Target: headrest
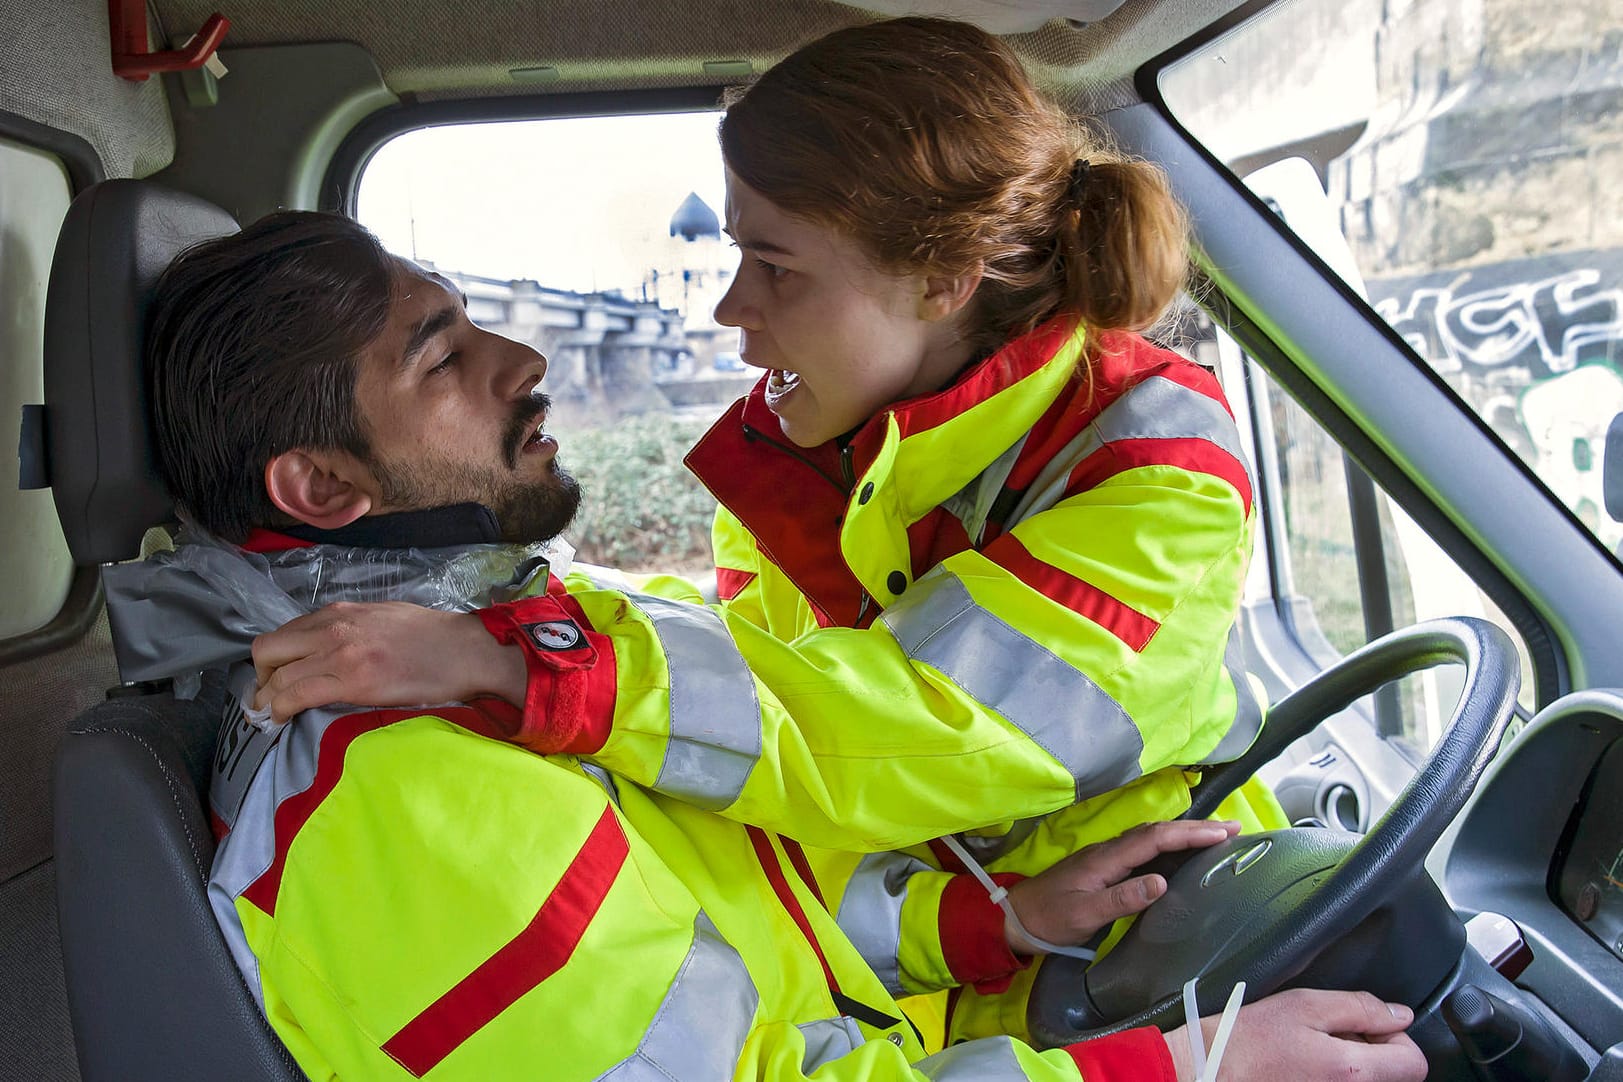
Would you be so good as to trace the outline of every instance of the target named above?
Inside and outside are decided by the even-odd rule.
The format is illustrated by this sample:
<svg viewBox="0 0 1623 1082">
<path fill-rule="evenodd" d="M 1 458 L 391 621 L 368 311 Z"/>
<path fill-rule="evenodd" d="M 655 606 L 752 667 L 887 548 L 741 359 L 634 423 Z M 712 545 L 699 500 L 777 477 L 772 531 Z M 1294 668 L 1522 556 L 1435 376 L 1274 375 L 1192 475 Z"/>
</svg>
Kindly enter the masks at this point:
<svg viewBox="0 0 1623 1082">
<path fill-rule="evenodd" d="M 145 531 L 174 519 L 173 503 L 158 474 L 142 348 L 150 299 L 158 277 L 177 253 L 198 242 L 239 230 L 231 215 L 209 202 L 143 181 L 118 179 L 95 184 L 76 197 L 64 219 L 49 279 L 44 336 L 44 392 L 50 478 L 59 519 L 75 562 L 85 566 L 137 557 Z"/>
</svg>

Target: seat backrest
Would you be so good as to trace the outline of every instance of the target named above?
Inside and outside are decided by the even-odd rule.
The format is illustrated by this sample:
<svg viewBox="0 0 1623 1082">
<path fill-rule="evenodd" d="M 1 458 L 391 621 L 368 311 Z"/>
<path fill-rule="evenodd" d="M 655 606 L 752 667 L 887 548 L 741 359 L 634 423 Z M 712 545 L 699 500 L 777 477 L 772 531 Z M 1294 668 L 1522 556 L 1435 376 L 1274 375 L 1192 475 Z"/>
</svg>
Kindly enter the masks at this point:
<svg viewBox="0 0 1623 1082">
<path fill-rule="evenodd" d="M 226 697 L 208 684 L 198 700 L 178 701 L 168 693 L 114 698 L 81 715 L 59 747 L 54 781 L 56 872 L 61 938 L 69 1006 L 81 1074 L 85 1082 L 218 1082 L 294 1082 L 305 1078 L 267 1024 L 232 961 L 209 906 L 206 884 L 215 846 L 201 802 Z"/>
<path fill-rule="evenodd" d="M 288 1082 L 304 1078 L 270 1028 L 231 959 L 208 903 L 206 884 L 215 846 L 202 801 L 226 697 L 208 683 L 202 698 L 180 702 L 168 693 L 119 696 L 90 709 L 75 722 L 59 748 L 54 778 L 56 880 L 66 987 L 82 1076 L 89 1082 L 170 1082 L 180 1079 Z M 178 252 L 196 242 L 238 229 L 230 215 L 209 203 L 141 181 L 113 180 L 90 187 L 73 202 L 62 228 L 48 286 L 44 359 L 50 478 L 65 535 L 78 564 L 97 564 L 137 557 L 145 530 L 170 520 L 173 506 L 156 467 L 142 360 L 146 312 L 157 276 Z"/>
</svg>

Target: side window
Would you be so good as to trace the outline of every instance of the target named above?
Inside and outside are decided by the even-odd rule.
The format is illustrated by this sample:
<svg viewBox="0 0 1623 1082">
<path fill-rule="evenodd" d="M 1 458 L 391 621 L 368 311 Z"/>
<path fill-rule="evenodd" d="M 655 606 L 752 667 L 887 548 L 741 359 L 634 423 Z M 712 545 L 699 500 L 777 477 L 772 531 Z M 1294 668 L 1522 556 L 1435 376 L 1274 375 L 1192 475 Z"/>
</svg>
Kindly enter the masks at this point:
<svg viewBox="0 0 1623 1082">
<path fill-rule="evenodd" d="M 70 181 L 62 164 L 55 156 L 0 138 L 0 277 L 0 296 L 5 297 L 8 317 L 0 326 L 0 431 L 10 434 L 0 441 L 0 581 L 6 582 L 8 601 L 0 609 L 0 642 L 36 631 L 56 617 L 66 600 L 74 570 L 48 489 L 18 490 L 18 427 L 23 405 L 43 401 L 43 335 L 46 286 L 57 235 L 71 199 Z"/>
<path fill-rule="evenodd" d="M 1330 664 L 1379 634 L 1420 621 L 1460 615 L 1491 619 L 1511 634 L 1523 661 L 1521 703 L 1530 713 L 1534 707 L 1532 673 L 1527 650 L 1507 617 L 1440 546 L 1371 480 L 1332 437 L 1258 366 L 1224 336 L 1220 341 L 1231 365 L 1244 365 L 1259 448 L 1259 471 L 1271 582 L 1257 591 L 1272 599 L 1302 648 L 1320 665 Z M 1379 734 L 1418 754 L 1434 746 L 1457 698 L 1461 669 L 1448 667 L 1423 672 L 1377 692 L 1372 705 Z"/>
<path fill-rule="evenodd" d="M 736 256 L 722 231 L 723 173 L 712 112 L 472 124 L 416 130 L 384 144 L 367 166 L 358 190 L 357 215 L 394 253 L 431 267 L 462 286 L 474 322 L 537 348 L 550 362 L 545 386 L 555 403 L 547 425 L 560 442 L 559 462 L 579 479 L 587 496 L 569 535 L 583 560 L 638 571 L 670 571 L 699 577 L 712 568 L 708 531 L 716 503 L 682 464 L 682 457 L 726 407 L 750 388 L 758 374 L 742 365 L 736 330 L 717 325 L 711 316 L 736 267 Z"/>
<path fill-rule="evenodd" d="M 1160 87 L 1178 120 L 1249 186 L 1408 343 L 1417 361 L 1431 368 L 1609 553 L 1623 545 L 1623 523 L 1608 513 L 1603 481 L 1606 432 L 1623 413 L 1623 219 L 1613 178 L 1623 147 L 1614 106 L 1623 88 L 1601 45 L 1623 33 L 1623 8 L 1587 3 L 1555 14 L 1526 2 L 1484 6 L 1472 0 L 1287 0 L 1165 70 Z M 1273 577 L 1303 649 L 1320 654 L 1345 652 L 1389 621 L 1396 625 L 1453 611 L 1507 621 L 1436 546 L 1361 475 L 1287 396 L 1254 372 L 1259 437 L 1279 488 L 1270 554 Z M 1430 692 L 1402 694 L 1383 711 L 1382 726 L 1424 747 L 1432 732 Z"/>
</svg>

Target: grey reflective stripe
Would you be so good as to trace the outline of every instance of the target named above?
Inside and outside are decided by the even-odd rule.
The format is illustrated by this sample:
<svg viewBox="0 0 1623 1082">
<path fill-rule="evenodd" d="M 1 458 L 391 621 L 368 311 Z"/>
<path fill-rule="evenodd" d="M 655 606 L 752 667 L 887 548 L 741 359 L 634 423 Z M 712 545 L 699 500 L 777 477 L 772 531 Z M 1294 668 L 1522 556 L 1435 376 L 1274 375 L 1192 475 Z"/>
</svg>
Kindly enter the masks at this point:
<svg viewBox="0 0 1623 1082">
<path fill-rule="evenodd" d="M 941 506 L 960 520 L 972 544 L 978 546 L 992 507 L 1000 495 L 1029 437 L 1029 432 L 1022 436 L 961 490 L 943 502 Z"/>
<path fill-rule="evenodd" d="M 1160 376 L 1143 381 L 1101 413 L 1095 423 L 1106 443 L 1134 439 L 1173 439 L 1198 438 L 1214 443 L 1243 463 L 1244 459 L 1235 422 L 1221 403 L 1200 392 Z"/>
<path fill-rule="evenodd" d="M 712 1082 L 732 1078 L 754 1021 L 759 996 L 741 958 L 701 911 L 695 919 L 694 942 L 635 1052 L 599 1077 L 599 1082 Z"/>
<path fill-rule="evenodd" d="M 738 798 L 762 751 L 762 720 L 754 679 L 743 657 L 717 615 L 703 606 L 640 594 L 626 594 L 629 601 L 651 619 L 667 661 L 670 692 L 669 740 L 654 789 L 710 811 L 725 808 Z"/>
<path fill-rule="evenodd" d="M 1027 488 L 1026 493 L 1016 504 L 1004 525 L 1005 532 L 1034 514 L 1052 507 L 1063 500 L 1068 489 L 1070 474 L 1078 464 L 1103 446 L 1103 442 L 1095 424 L 1087 427 L 1049 460 Z"/>
<path fill-rule="evenodd" d="M 1075 778 L 1078 801 L 1114 789 L 1139 776 L 1143 742 L 1137 726 L 1120 704 L 1078 669 L 974 602 L 961 581 L 940 565 L 922 578 L 882 615 L 882 620 L 910 658 L 933 666 L 984 707 L 1001 715 L 1056 758 Z"/>
<path fill-rule="evenodd" d="M 1158 375 L 1138 384 L 1105 410 L 1045 466 L 1011 514 L 1006 528 L 1063 500 L 1071 471 L 1082 461 L 1108 443 L 1136 439 L 1202 439 L 1214 444 L 1233 456 L 1250 475 L 1237 427 L 1222 404 L 1206 395 Z"/>
<path fill-rule="evenodd" d="M 1231 629 L 1225 653 L 1225 665 L 1234 686 L 1237 700 L 1234 720 L 1229 730 L 1214 750 L 1202 758 L 1202 763 L 1207 765 L 1223 763 L 1237 759 L 1247 751 L 1259 735 L 1263 726 L 1265 714 L 1264 708 L 1255 695 L 1246 669 L 1244 647 L 1240 628 L 1238 623 Z"/>
<path fill-rule="evenodd" d="M 917 872 L 932 870 L 924 862 L 901 853 L 871 853 L 863 857 L 846 885 L 835 920 L 891 994 L 899 996 L 909 994 L 900 982 L 900 920 L 910 877 Z"/>
<path fill-rule="evenodd" d="M 990 1037 L 957 1044 L 916 1062 L 913 1068 L 936 1082 L 969 1082 L 976 1079 L 982 1082 L 1025 1081 L 1028 1077 L 1018 1060 L 1012 1039 L 1007 1037 Z"/>
<path fill-rule="evenodd" d="M 846 1016 L 797 1025 L 806 1043 L 801 1068 L 803 1074 L 809 1075 L 821 1066 L 850 1052 L 866 1042 L 855 1020 Z"/>
<path fill-rule="evenodd" d="M 208 882 L 209 903 L 232 957 L 259 1005 L 264 1009 L 258 959 L 248 945 L 235 900 L 272 865 L 275 855 L 274 819 L 279 806 L 288 799 L 308 790 L 315 780 L 319 750 L 324 734 L 336 719 L 352 711 L 349 706 L 305 711 L 295 724 L 283 725 L 268 737 L 275 743 L 261 758 L 230 823 L 230 831 L 217 847 Z M 216 779 L 233 768 L 233 759 L 217 757 L 212 769 Z"/>
<path fill-rule="evenodd" d="M 608 772 L 596 764 L 584 761 L 579 761 L 580 768 L 603 788 L 611 801 L 618 807 L 620 803 L 620 797 L 616 781 Z"/>
</svg>

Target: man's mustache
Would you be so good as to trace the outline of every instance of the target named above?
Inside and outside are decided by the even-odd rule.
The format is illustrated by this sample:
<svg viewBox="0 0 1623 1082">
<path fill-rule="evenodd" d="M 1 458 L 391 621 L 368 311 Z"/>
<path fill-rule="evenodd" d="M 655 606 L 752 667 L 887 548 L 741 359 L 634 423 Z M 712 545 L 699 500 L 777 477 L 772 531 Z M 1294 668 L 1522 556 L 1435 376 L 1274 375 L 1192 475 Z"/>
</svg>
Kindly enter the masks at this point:
<svg viewBox="0 0 1623 1082">
<path fill-rule="evenodd" d="M 537 422 L 550 412 L 552 401 L 546 393 L 536 393 L 516 404 L 513 417 L 508 426 L 503 444 L 509 469 L 516 469 L 524 445 L 533 433 Z"/>
</svg>

